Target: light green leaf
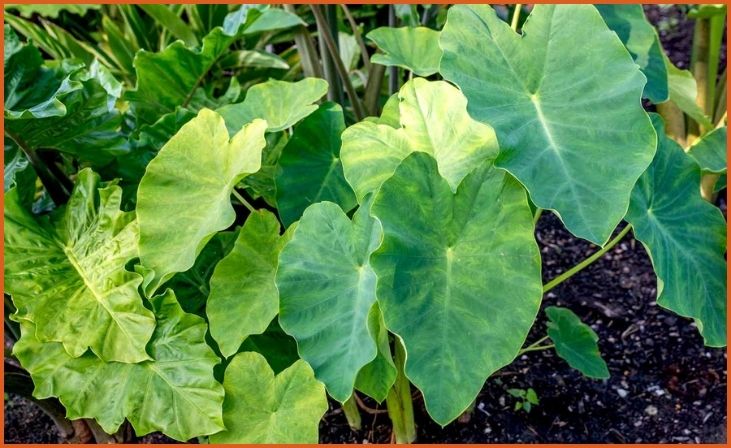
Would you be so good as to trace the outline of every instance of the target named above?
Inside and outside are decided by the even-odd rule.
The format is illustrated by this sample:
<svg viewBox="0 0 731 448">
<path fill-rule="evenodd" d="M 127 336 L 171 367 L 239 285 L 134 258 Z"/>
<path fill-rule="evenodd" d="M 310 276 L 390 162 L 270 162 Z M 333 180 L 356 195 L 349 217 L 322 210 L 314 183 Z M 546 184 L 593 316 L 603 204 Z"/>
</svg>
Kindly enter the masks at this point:
<svg viewBox="0 0 731 448">
<path fill-rule="evenodd" d="M 368 324 L 371 334 L 375 336 L 378 351 L 375 359 L 366 365 L 359 371 L 356 379 L 355 388 L 380 403 L 384 401 L 396 380 L 397 372 L 390 349 L 389 336 L 378 305 L 374 304 L 369 314 Z"/>
<path fill-rule="evenodd" d="M 416 153 L 409 156 L 382 186 L 372 202 L 371 213 L 383 224 L 384 240 L 370 259 L 378 279 L 377 297 L 387 328 L 402 338 L 407 354 L 405 375 L 422 391 L 428 412 L 437 423 L 445 425 L 459 416 L 470 404 L 482 387 L 487 377 L 513 360 L 519 351 L 534 320 L 542 297 L 541 267 L 540 256 L 533 234 L 533 223 L 525 192 L 520 185 L 503 171 L 485 162 L 463 180 L 455 195 L 447 181 L 439 175 L 436 162 L 427 154 Z"/>
<path fill-rule="evenodd" d="M 545 312 L 549 320 L 547 324 L 547 331 L 549 336 L 554 343 L 557 354 L 566 361 L 573 368 L 578 370 L 584 375 L 591 378 L 606 379 L 610 376 L 607 366 L 602 358 L 597 345 L 598 337 L 590 327 L 584 323 L 570 309 L 552 306 L 546 308 Z"/>
<path fill-rule="evenodd" d="M 219 64 L 222 69 L 231 70 L 275 69 L 289 69 L 290 67 L 288 63 L 278 55 L 259 50 L 239 50 L 230 52 L 219 61 Z"/>
<path fill-rule="evenodd" d="M 508 170 L 527 188 L 534 203 L 540 208 L 554 210 L 573 234 L 600 245 L 605 243 L 626 212 L 632 188 L 652 160 L 656 139 L 649 119 L 640 102 L 645 78 L 614 32 L 609 30 L 597 10 L 592 5 L 536 5 L 523 27 L 523 36 L 517 34 L 487 6 L 461 5 L 449 9 L 448 19 L 439 40 L 444 52 L 440 69 L 445 78 L 457 84 L 468 99 L 468 110 L 471 116 L 494 127 L 500 144 L 500 153 L 495 164 Z"/>
<path fill-rule="evenodd" d="M 668 86 L 668 75 L 665 63 L 663 50 L 657 33 L 655 29 L 646 18 L 642 6 L 638 4 L 633 5 L 627 4 L 604 4 L 602 5 L 595 5 L 607 25 L 611 30 L 615 31 L 641 69 L 647 80 L 644 90 L 643 96 L 656 104 L 666 101 L 669 95 Z"/>
<path fill-rule="evenodd" d="M 243 102 L 224 106 L 217 110 L 225 119 L 226 125 L 232 134 L 244 124 L 260 117 L 268 122 L 268 132 L 274 132 L 281 131 L 292 126 L 318 109 L 314 103 L 327 93 L 328 85 L 326 81 L 318 78 L 306 78 L 296 82 L 273 80 L 258 84 L 249 89 Z"/>
<path fill-rule="evenodd" d="M 88 168 L 78 173 L 78 180 L 67 206 L 56 211 L 52 220 L 35 217 L 20 203 L 17 190 L 12 188 L 5 196 L 5 291 L 11 295 L 17 310 L 15 319 L 32 321 L 36 326 L 36 337 L 43 342 L 58 341 L 73 358 L 81 356 L 90 348 L 100 358 L 108 361 L 139 362 L 150 358 L 145 349 L 155 326 L 154 316 L 144 305 L 137 289 L 142 280 L 140 276 L 125 269 L 125 264 L 137 255 L 138 228 L 133 213 L 120 211 L 121 187 L 99 183 L 99 177 Z"/>
<path fill-rule="evenodd" d="M 640 179 L 632 193 L 632 200 L 626 219 L 633 227 L 636 238 L 641 241 L 647 250 L 658 278 L 657 299 L 658 304 L 680 315 L 694 318 L 707 346 L 717 347 L 726 346 L 726 277 L 727 267 L 724 255 L 726 251 L 726 223 L 719 209 L 703 199 L 700 194 L 700 170 L 696 163 L 687 156 L 679 145 L 665 136 L 662 120 L 658 115 L 652 115 L 659 138 L 658 151 L 651 166 Z"/>
<path fill-rule="evenodd" d="M 254 444 L 271 443 L 318 443 L 318 423 L 328 408 L 324 386 L 314 378 L 312 370 L 304 361 L 299 360 L 276 376 L 262 355 L 252 352 L 246 352 L 236 355 L 225 371 L 224 385 L 226 396 L 224 402 L 224 420 L 226 430 L 211 436 L 210 443 L 250 443 Z"/>
<path fill-rule="evenodd" d="M 230 139 L 223 118 L 213 111 L 202 109 L 197 116 L 184 125 L 149 164 L 139 186 L 137 200 L 137 213 L 140 226 L 139 244 L 141 263 L 154 271 L 155 281 L 145 289 L 148 296 L 175 273 L 185 271 L 193 266 L 195 258 L 214 234 L 229 227 L 235 221 L 235 213 L 229 199 L 234 187 L 244 177 L 259 170 L 261 163 L 261 151 L 265 144 L 264 134 L 267 124 L 262 120 L 256 120 L 246 125 Z"/>
<path fill-rule="evenodd" d="M 249 215 L 238 236 L 231 252 L 216 265 L 210 283 L 210 293 L 206 309 L 211 334 L 218 344 L 222 354 L 228 357 L 235 354 L 241 344 L 249 335 L 263 333 L 277 313 L 279 308 L 278 293 L 274 279 L 278 263 L 278 258 L 281 246 L 280 225 L 275 215 L 268 211 L 262 210 Z"/>
<path fill-rule="evenodd" d="M 285 226 L 299 219 L 308 205 L 322 201 L 330 201 L 338 204 L 346 212 L 352 209 L 357 204 L 351 188 L 344 178 L 342 164 L 340 160 L 341 135 L 345 127 L 342 109 L 338 104 L 326 103 L 296 127 L 293 136 L 285 147 L 279 160 L 279 171 L 276 178 L 277 204 L 280 217 Z"/>
<path fill-rule="evenodd" d="M 343 132 L 341 155 L 345 177 L 353 188 L 358 198 L 362 199 L 368 193 L 376 191 L 383 182 L 390 177 L 404 158 L 415 151 L 422 151 L 432 155 L 438 162 L 440 172 L 448 181 L 454 191 L 467 174 L 480 164 L 495 157 L 498 151 L 497 141 L 493 129 L 471 119 L 466 110 L 467 100 L 458 89 L 443 81 L 431 82 L 418 78 L 406 83 L 398 93 L 401 128 L 396 129 L 386 124 L 365 121 L 350 127 Z"/>
<path fill-rule="evenodd" d="M 390 66 L 397 66 L 410 70 L 419 76 L 429 76 L 439 72 L 439 63 L 442 53 L 439 44 L 439 32 L 425 27 L 403 27 L 399 28 L 381 27 L 368 33 L 366 37 L 374 42 L 384 53 L 376 53 L 371 58 L 372 63 Z"/>
<path fill-rule="evenodd" d="M 222 416 L 223 388 L 213 377 L 213 367 L 220 361 L 204 341 L 206 325 L 202 318 L 184 313 L 178 304 L 172 291 L 167 292 L 152 299 L 157 323 L 150 345 L 152 360 L 134 364 L 102 361 L 89 352 L 78 358 L 71 358 L 60 344 L 54 342 L 42 343 L 36 338 L 38 327 L 28 320 L 20 320 L 23 335 L 13 348 L 13 353 L 30 373 L 35 385 L 34 396 L 39 399 L 58 397 L 66 409 L 68 419 L 94 418 L 108 434 L 116 432 L 125 419 L 129 420 L 138 437 L 158 430 L 179 441 L 186 441 L 194 437 L 214 433 L 224 429 Z"/>
<path fill-rule="evenodd" d="M 339 55 L 345 68 L 349 70 L 356 69 L 361 55 L 361 50 L 357 40 L 354 35 L 342 32 L 338 32 L 338 45 Z"/>
<path fill-rule="evenodd" d="M 697 83 L 690 71 L 678 69 L 665 55 L 666 66 L 668 71 L 669 95 L 670 100 L 674 103 L 685 113 L 702 126 L 709 128 L 714 127 L 710 120 L 696 102 L 697 94 Z"/>
<path fill-rule="evenodd" d="M 185 312 L 202 315 L 210 294 L 209 282 L 217 264 L 230 253 L 237 238 L 237 233 L 225 231 L 215 234 L 197 257 L 193 266 L 186 271 L 174 275 L 166 286 L 174 291 L 181 306 Z"/>
<path fill-rule="evenodd" d="M 688 150 L 688 154 L 693 157 L 701 168 L 705 171 L 716 173 L 725 173 L 727 169 L 727 156 L 726 152 L 727 146 L 727 127 L 723 126 L 714 130 L 703 136 L 692 145 Z"/>
<path fill-rule="evenodd" d="M 291 239 L 284 247 L 280 255 L 276 281 L 280 296 L 280 312 L 279 321 L 283 329 L 297 340 L 299 353 L 313 368 L 317 378 L 325 384 L 331 396 L 342 403 L 350 397 L 359 370 L 376 357 L 377 347 L 368 325 L 369 312 L 375 301 L 376 277 L 368 261 L 370 254 L 380 245 L 381 227 L 368 213 L 367 207 L 361 207 L 355 214 L 352 222 L 338 205 L 330 202 L 319 202 L 306 209 Z"/>
</svg>

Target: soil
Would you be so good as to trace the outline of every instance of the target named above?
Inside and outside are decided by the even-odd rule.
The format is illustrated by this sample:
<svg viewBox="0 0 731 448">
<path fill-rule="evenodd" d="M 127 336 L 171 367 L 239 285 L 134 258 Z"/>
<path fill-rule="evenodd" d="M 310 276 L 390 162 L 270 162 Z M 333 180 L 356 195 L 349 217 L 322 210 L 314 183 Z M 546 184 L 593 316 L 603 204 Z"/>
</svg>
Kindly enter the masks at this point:
<svg viewBox="0 0 731 448">
<path fill-rule="evenodd" d="M 474 413 L 443 428 L 429 420 L 418 392 L 414 393 L 418 440 L 422 443 L 612 443 L 726 443 L 727 350 L 706 348 L 692 321 L 680 317 L 655 305 L 656 279 L 644 249 L 630 234 L 599 261 L 545 295 L 542 307 L 553 305 L 569 307 L 599 334 L 599 346 L 612 376 L 607 380 L 591 380 L 572 369 L 552 351 L 530 352 L 491 377 L 477 398 Z M 542 252 L 544 281 L 550 280 L 594 252 L 596 247 L 569 234 L 555 216 L 545 213 L 538 224 L 536 235 Z M 53 422 L 31 402 L 9 393 L 5 401 L 5 438 L 8 443 L 62 443 Z M 362 412 L 363 430 L 353 431 L 349 428 L 339 405 L 332 403 L 320 426 L 321 443 L 388 443 L 391 437 L 390 422 L 382 407 L 377 414 Z M 656 24 L 666 20 L 659 33 L 672 61 L 682 69 L 688 66 L 692 36 L 692 21 L 686 19 L 684 5 L 644 6 L 649 19 Z M 510 388 L 534 388 L 541 402 L 529 412 L 514 411 L 515 399 L 506 391 Z M 527 341 L 534 341 L 545 335 L 545 318 L 542 312 Z M 158 433 L 141 438 L 142 443 L 168 443 L 172 441 Z M 368 399 L 363 399 L 369 407 L 379 409 L 379 405 Z M 720 205 L 725 214 L 725 202 L 722 198 Z M 725 66 L 725 44 L 721 64 Z"/>
</svg>

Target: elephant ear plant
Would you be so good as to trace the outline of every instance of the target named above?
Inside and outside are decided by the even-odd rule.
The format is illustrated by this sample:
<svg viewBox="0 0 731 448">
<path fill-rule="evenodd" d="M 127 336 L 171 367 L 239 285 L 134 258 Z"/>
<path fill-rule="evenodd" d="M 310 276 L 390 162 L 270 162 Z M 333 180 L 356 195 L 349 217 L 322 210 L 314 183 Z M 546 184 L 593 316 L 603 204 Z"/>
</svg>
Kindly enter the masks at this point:
<svg viewBox="0 0 731 448">
<path fill-rule="evenodd" d="M 324 58 L 321 68 L 306 23 L 288 9 L 212 5 L 144 7 L 144 14 L 128 5 L 119 8 L 128 26 L 155 19 L 147 39 L 179 38 L 163 48 L 140 44 L 142 26 L 124 30 L 136 38 L 134 59 L 111 60 L 106 50 L 84 59 L 80 42 L 70 55 L 41 38 L 46 61 L 32 39 L 25 42 L 5 26 L 5 255 L 6 331 L 18 339 L 6 364 L 32 379 L 34 400 L 63 405 L 67 419 L 82 419 L 112 435 L 130 426 L 138 437 L 157 430 L 175 439 L 219 443 L 314 443 L 330 398 L 341 405 L 352 427 L 359 426 L 360 393 L 386 405 L 396 442 L 415 441 L 414 389 L 418 390 L 430 417 L 443 427 L 470 409 L 487 378 L 523 354 L 550 349 L 587 377 L 606 380 L 611 372 L 600 354 L 598 335 L 568 308 L 549 306 L 539 315 L 543 295 L 601 257 L 631 231 L 648 251 L 658 279 L 657 304 L 694 321 L 707 347 L 726 346 L 726 223 L 721 211 L 709 202 L 726 182 L 725 73 L 716 87 L 713 50 L 718 34 L 718 10 L 701 7 L 694 11 L 707 45 L 696 51 L 692 73 L 673 67 L 639 6 L 536 5 L 522 23 L 518 7 L 509 25 L 489 6 L 451 6 L 441 30 L 425 27 L 381 27 L 364 34 L 380 50 L 371 58 L 356 26 L 354 38 L 362 47 L 370 84 L 358 86 L 342 63 L 320 7 L 312 6 Z M 571 233 L 601 247 L 588 258 L 544 285 L 535 227 L 542 212 L 554 212 Z M 268 42 L 281 31 L 277 44 L 296 37 L 286 56 L 297 65 L 285 73 L 271 67 L 290 67 Z M 14 15 L 10 25 L 36 40 L 47 31 Z M 258 79 L 244 67 L 254 58 L 281 79 Z M 374 93 L 383 105 L 381 112 L 360 120 Z M 118 49 L 125 40 L 105 15 L 103 23 Z M 536 320 L 547 323 L 545 336 L 526 342 Z M 380 88 L 385 66 L 389 67 L 390 92 Z M 538 400 L 532 388 L 524 405 L 527 412 Z M 643 98 L 659 113 L 644 111 Z"/>
</svg>

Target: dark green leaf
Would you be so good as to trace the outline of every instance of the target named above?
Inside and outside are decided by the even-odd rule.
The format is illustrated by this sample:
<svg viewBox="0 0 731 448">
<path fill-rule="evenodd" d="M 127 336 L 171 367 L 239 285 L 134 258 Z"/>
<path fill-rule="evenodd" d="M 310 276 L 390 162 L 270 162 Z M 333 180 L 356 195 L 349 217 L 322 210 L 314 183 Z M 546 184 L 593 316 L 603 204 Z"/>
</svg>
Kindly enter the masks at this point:
<svg viewBox="0 0 731 448">
<path fill-rule="evenodd" d="M 555 345 L 555 349 L 559 356 L 568 362 L 571 367 L 578 370 L 587 377 L 602 379 L 610 378 L 609 372 L 606 364 L 602 358 L 597 345 L 598 337 L 591 327 L 585 324 L 570 309 L 552 306 L 546 308 L 545 312 L 549 320 L 547 324 L 549 336 Z"/>
</svg>

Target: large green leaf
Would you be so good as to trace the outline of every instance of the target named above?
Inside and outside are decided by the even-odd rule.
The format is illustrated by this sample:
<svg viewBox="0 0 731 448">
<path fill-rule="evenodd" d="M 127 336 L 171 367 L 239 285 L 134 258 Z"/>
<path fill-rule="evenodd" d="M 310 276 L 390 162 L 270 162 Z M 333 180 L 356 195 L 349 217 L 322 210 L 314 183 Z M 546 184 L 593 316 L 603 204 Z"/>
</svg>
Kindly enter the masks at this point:
<svg viewBox="0 0 731 448">
<path fill-rule="evenodd" d="M 383 225 L 384 238 L 381 246 L 370 259 L 378 279 L 377 296 L 388 329 L 402 338 L 407 352 L 405 374 L 423 393 L 428 412 L 436 422 L 444 425 L 456 418 L 470 405 L 488 376 L 514 359 L 521 347 L 537 313 L 542 294 L 540 254 L 533 236 L 533 223 L 525 192 L 519 184 L 503 171 L 485 162 L 463 180 L 455 195 L 447 181 L 439 175 L 436 162 L 427 154 L 416 153 L 409 156 L 382 186 L 373 201 L 371 212 Z"/>
<path fill-rule="evenodd" d="M 281 131 L 292 126 L 318 109 L 317 105 L 313 103 L 320 99 L 327 92 L 328 86 L 327 81 L 317 78 L 306 78 L 296 82 L 273 80 L 258 84 L 248 90 L 244 101 L 224 106 L 216 110 L 224 117 L 228 129 L 233 133 L 237 129 L 256 118 L 267 120 L 269 132 Z"/>
<path fill-rule="evenodd" d="M 166 286 L 174 290 L 176 297 L 185 312 L 202 315 L 209 297 L 210 290 L 209 282 L 217 264 L 230 253 L 234 246 L 237 236 L 236 232 L 225 231 L 215 234 L 197 257 L 193 266 L 186 271 L 174 275 Z"/>
<path fill-rule="evenodd" d="M 64 61 L 55 68 L 44 67 L 38 48 L 21 44 L 16 35 L 6 27 L 5 58 L 5 133 L 25 150 L 54 149 L 68 153 L 98 166 L 108 163 L 116 156 L 124 154 L 129 150 L 125 136 L 119 132 L 121 117 L 114 107 L 116 99 L 121 95 L 121 85 L 101 66 L 95 62 L 87 69 L 82 65 Z"/>
<path fill-rule="evenodd" d="M 76 186 L 66 207 L 58 210 L 51 220 L 35 217 L 20 203 L 17 189 L 12 189 L 5 195 L 5 292 L 10 294 L 17 309 L 15 318 L 34 322 L 37 339 L 44 342 L 53 341 L 60 342 L 71 357 L 79 357 L 89 348 L 104 361 L 139 362 L 150 358 L 144 349 L 155 328 L 155 317 L 145 307 L 137 289 L 143 280 L 140 276 L 125 269 L 125 264 L 137 255 L 138 228 L 133 213 L 120 211 L 121 189 L 117 186 L 100 184 L 99 177 L 88 168 L 79 172 Z"/>
<path fill-rule="evenodd" d="M 708 133 L 698 140 L 689 148 L 688 152 L 696 161 L 701 168 L 705 171 L 716 173 L 725 173 L 727 169 L 727 127 L 723 126 Z"/>
<path fill-rule="evenodd" d="M 694 318 L 707 346 L 726 346 L 726 261 L 724 255 L 726 251 L 726 223 L 719 209 L 700 197 L 700 170 L 697 164 L 685 154 L 679 145 L 665 136 L 662 119 L 654 114 L 652 118 L 659 137 L 658 151 L 651 166 L 640 179 L 632 193 L 632 200 L 626 219 L 632 224 L 636 238 L 641 241 L 649 253 L 658 278 L 657 297 L 658 304 L 683 316 Z"/>
<path fill-rule="evenodd" d="M 359 199 L 374 191 L 391 176 L 401 161 L 415 150 L 431 154 L 438 162 L 440 172 L 448 181 L 453 190 L 467 174 L 484 161 L 494 158 L 498 153 L 497 141 L 493 129 L 471 119 L 467 112 L 467 100 L 458 89 L 443 81 L 431 82 L 418 78 L 406 83 L 398 93 L 398 103 L 401 127 L 396 129 L 387 124 L 365 121 L 349 127 L 342 135 L 341 157 L 345 176 Z"/>
<path fill-rule="evenodd" d="M 175 273 L 185 271 L 192 267 L 196 257 L 211 237 L 217 232 L 230 226 L 235 221 L 235 213 L 229 199 L 235 184 L 248 174 L 258 171 L 261 164 L 261 151 L 265 144 L 264 134 L 267 125 L 265 121 L 257 119 L 246 125 L 230 139 L 222 117 L 213 111 L 204 108 L 195 118 L 186 123 L 160 151 L 148 166 L 139 186 L 137 200 L 137 213 L 140 226 L 139 248 L 141 261 L 144 266 L 154 271 L 155 279 L 146 289 L 148 296 Z"/>
<path fill-rule="evenodd" d="M 351 188 L 344 178 L 342 164 L 340 160 L 341 134 L 345 128 L 342 108 L 336 104 L 327 102 L 295 128 L 294 134 L 285 147 L 279 160 L 279 171 L 276 178 L 277 206 L 282 223 L 286 226 L 299 219 L 308 205 L 322 201 L 329 201 L 339 204 L 345 212 L 350 210 L 357 204 Z"/>
<path fill-rule="evenodd" d="M 388 332 L 378 305 L 374 304 L 369 314 L 368 324 L 371 332 L 374 336 L 376 341 L 378 353 L 375 359 L 366 365 L 359 371 L 356 379 L 355 388 L 380 403 L 384 401 L 396 380 L 397 372 L 391 352 Z"/>
<path fill-rule="evenodd" d="M 252 352 L 244 352 L 235 356 L 225 371 L 224 384 L 226 395 L 223 407 L 226 429 L 210 437 L 211 443 L 249 443 L 253 444 L 274 443 L 318 443 L 318 423 L 328 408 L 325 392 L 323 385 L 315 379 L 311 368 L 304 361 L 299 360 L 276 376 L 262 355 Z"/>
<path fill-rule="evenodd" d="M 552 306 L 546 308 L 545 312 L 549 320 L 547 324 L 547 333 L 555 345 L 555 349 L 559 356 L 568 362 L 571 367 L 578 370 L 587 377 L 603 379 L 610 377 L 609 372 L 606 364 L 602 358 L 597 345 L 598 337 L 591 327 L 585 324 L 570 309 Z"/>
<path fill-rule="evenodd" d="M 135 364 L 102 361 L 89 352 L 78 358 L 71 358 L 60 344 L 54 342 L 42 343 L 36 337 L 38 327 L 28 320 L 21 319 L 22 336 L 13 349 L 13 353 L 30 373 L 35 385 L 34 396 L 39 399 L 57 396 L 66 409 L 68 419 L 94 418 L 107 433 L 115 433 L 125 419 L 130 421 L 138 437 L 157 430 L 180 441 L 217 432 L 223 429 L 222 408 L 224 397 L 223 387 L 213 378 L 213 366 L 220 361 L 204 341 L 206 325 L 202 318 L 184 313 L 178 304 L 172 291 L 168 290 L 165 294 L 155 297 L 152 301 L 158 323 L 150 344 L 151 360 Z"/>
<path fill-rule="evenodd" d="M 644 90 L 643 96 L 656 104 L 666 101 L 669 95 L 668 84 L 668 75 L 665 63 L 663 50 L 657 32 L 645 17 L 642 5 L 618 4 L 603 4 L 596 7 L 611 30 L 615 31 L 645 75 L 647 80 Z"/>
<path fill-rule="evenodd" d="M 439 44 L 439 32 L 425 27 L 403 27 L 399 28 L 381 27 L 368 33 L 366 37 L 374 42 L 384 53 L 376 53 L 371 58 L 371 62 L 388 66 L 398 66 L 410 70 L 415 74 L 421 76 L 429 76 L 439 72 L 439 62 L 442 54 Z"/>
<path fill-rule="evenodd" d="M 210 294 L 206 308 L 211 334 L 218 344 L 222 354 L 228 357 L 235 354 L 241 344 L 249 335 L 263 333 L 277 313 L 279 308 L 278 293 L 275 283 L 275 276 L 281 243 L 279 221 L 270 211 L 263 210 L 249 215 L 236 240 L 230 253 L 217 264 L 210 281 Z"/>
<path fill-rule="evenodd" d="M 376 357 L 377 347 L 368 325 L 369 312 L 375 302 L 376 277 L 368 261 L 371 253 L 378 247 L 381 237 L 381 228 L 378 222 L 369 216 L 367 207 L 361 207 L 355 214 L 352 222 L 338 205 L 330 202 L 319 202 L 306 209 L 291 239 L 284 247 L 280 255 L 276 281 L 280 296 L 280 323 L 283 329 L 297 340 L 299 353 L 313 368 L 318 379 L 325 384 L 331 396 L 343 403 L 351 396 L 358 371 Z"/>
<path fill-rule="evenodd" d="M 645 78 L 614 32 L 609 30 L 596 9 L 589 5 L 537 5 L 522 28 L 523 36 L 517 34 L 499 18 L 491 7 L 470 5 L 451 7 L 439 41 L 444 51 L 440 68 L 443 76 L 458 85 L 467 97 L 470 116 L 494 126 L 500 145 L 500 152 L 496 164 L 508 170 L 528 189 L 532 200 L 539 208 L 555 210 L 571 233 L 600 245 L 605 243 L 626 212 L 632 188 L 652 160 L 656 138 L 650 122 L 640 103 Z"/>
</svg>

